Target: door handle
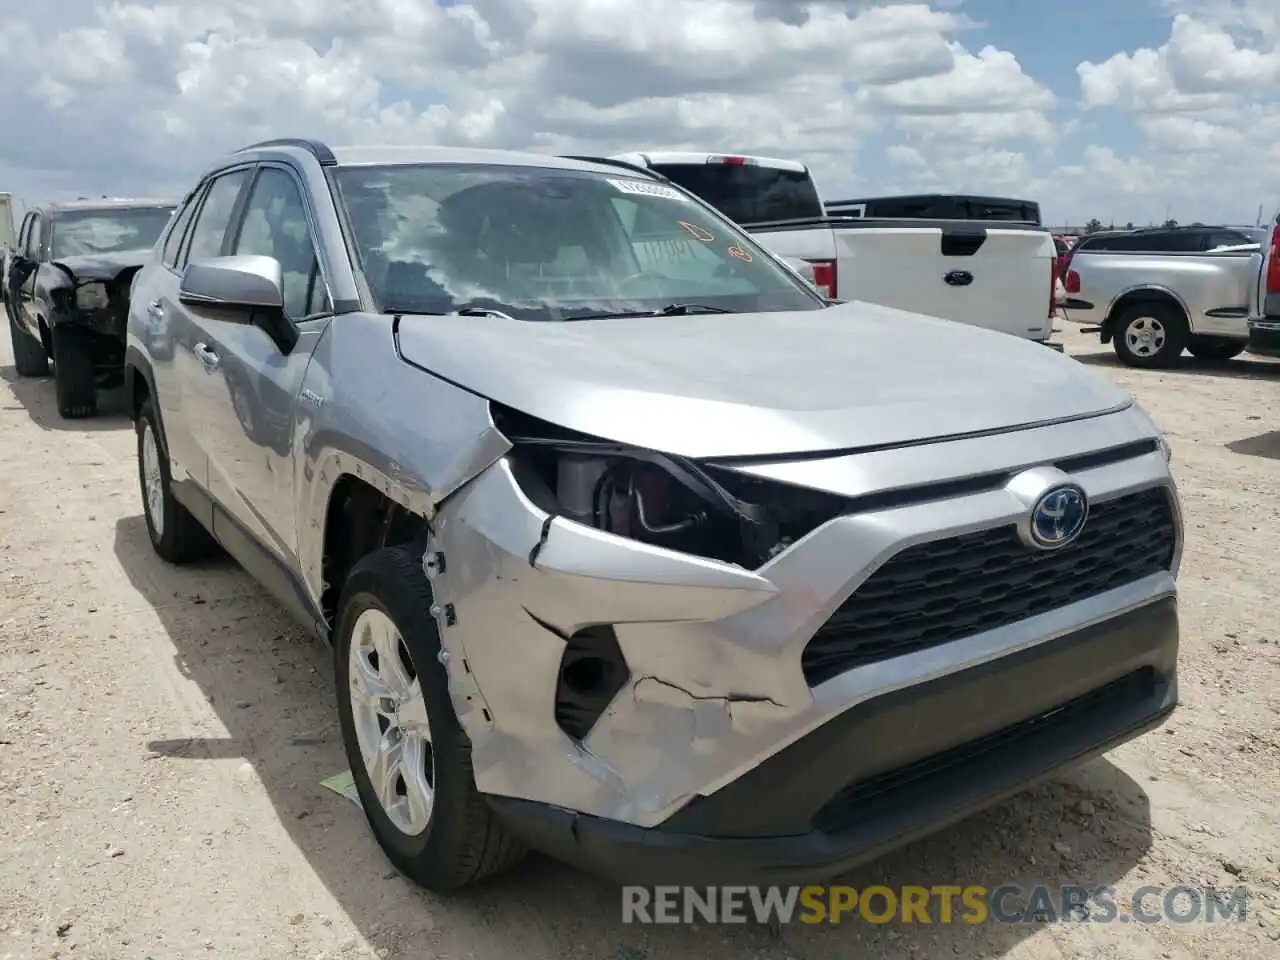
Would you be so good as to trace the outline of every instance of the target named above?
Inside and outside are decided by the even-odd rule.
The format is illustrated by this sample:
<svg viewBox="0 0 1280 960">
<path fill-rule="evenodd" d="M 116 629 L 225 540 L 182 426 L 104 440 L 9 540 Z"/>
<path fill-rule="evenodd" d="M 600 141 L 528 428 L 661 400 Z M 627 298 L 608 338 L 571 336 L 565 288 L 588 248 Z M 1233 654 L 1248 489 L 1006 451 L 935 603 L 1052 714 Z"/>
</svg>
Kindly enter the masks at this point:
<svg viewBox="0 0 1280 960">
<path fill-rule="evenodd" d="M 148 305 L 146 309 L 149 316 L 154 319 L 158 320 L 162 318 L 164 313 L 163 305 L 159 299 L 151 301 Z"/>
<path fill-rule="evenodd" d="M 216 352 L 212 351 L 205 343 L 199 342 L 194 345 L 193 352 L 209 372 L 216 369 L 220 362 L 220 359 Z"/>
</svg>

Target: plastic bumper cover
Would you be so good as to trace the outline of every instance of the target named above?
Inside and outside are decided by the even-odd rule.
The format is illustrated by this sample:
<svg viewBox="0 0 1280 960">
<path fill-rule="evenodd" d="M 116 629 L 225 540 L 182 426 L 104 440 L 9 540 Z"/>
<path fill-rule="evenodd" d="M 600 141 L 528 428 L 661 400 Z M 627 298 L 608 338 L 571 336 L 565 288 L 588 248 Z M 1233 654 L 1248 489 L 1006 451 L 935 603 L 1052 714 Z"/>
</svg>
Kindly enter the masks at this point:
<svg viewBox="0 0 1280 960">
<path fill-rule="evenodd" d="M 1174 597 L 1167 598 L 992 662 L 862 703 L 819 728 L 714 794 L 699 798 L 659 826 L 645 828 L 511 797 L 489 797 L 493 809 L 532 847 L 619 882 L 648 884 L 787 883 L 825 879 L 973 814 L 1063 769 L 1092 758 L 1161 724 L 1177 704 L 1178 616 Z"/>
</svg>

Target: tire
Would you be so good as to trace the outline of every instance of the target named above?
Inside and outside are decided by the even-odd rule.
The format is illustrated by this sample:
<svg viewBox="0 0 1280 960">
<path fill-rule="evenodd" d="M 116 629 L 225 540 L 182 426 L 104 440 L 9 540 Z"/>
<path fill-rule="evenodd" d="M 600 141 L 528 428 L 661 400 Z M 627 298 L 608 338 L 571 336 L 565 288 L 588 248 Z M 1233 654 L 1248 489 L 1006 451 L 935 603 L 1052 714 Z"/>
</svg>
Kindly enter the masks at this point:
<svg viewBox="0 0 1280 960">
<path fill-rule="evenodd" d="M 1201 335 L 1197 336 L 1193 335 L 1188 340 L 1187 349 L 1195 358 L 1206 361 L 1225 361 L 1233 359 L 1245 351 L 1248 345 L 1247 341 L 1233 338 Z"/>
<path fill-rule="evenodd" d="M 475 787 L 470 742 L 455 716 L 444 668 L 438 658 L 441 648 L 436 622 L 431 614 L 432 592 L 418 560 L 407 550 L 399 547 L 378 550 L 356 563 L 343 588 L 334 638 L 336 679 L 341 730 L 351 772 L 362 805 L 377 842 L 393 865 L 414 882 L 433 891 L 453 890 L 474 884 L 516 863 L 525 850 L 505 830 Z M 392 688 L 408 691 L 410 705 L 420 693 L 419 715 L 426 718 L 424 747 L 421 721 L 413 728 L 398 725 L 413 721 L 391 720 L 353 694 L 353 677 L 358 682 L 362 667 L 390 677 L 390 666 L 384 674 L 368 657 L 365 626 L 389 626 L 388 636 L 398 635 L 399 675 L 413 680 Z M 394 731 L 399 731 L 402 751 L 416 743 L 421 762 L 407 767 L 401 762 L 387 781 L 394 795 L 403 787 L 406 799 L 412 789 L 405 778 L 418 769 L 433 793 L 431 803 L 417 806 L 430 812 L 413 822 L 411 804 L 397 802 L 390 813 L 375 789 L 361 744 L 362 733 L 369 752 Z"/>
<path fill-rule="evenodd" d="M 1113 327 L 1113 347 L 1121 362 L 1134 368 L 1153 369 L 1170 367 L 1178 360 L 1187 344 L 1188 330 L 1186 318 L 1178 308 L 1158 301 L 1138 302 L 1127 308 L 1117 317 Z"/>
<path fill-rule="evenodd" d="M 21 377 L 43 377 L 48 375 L 49 369 L 48 359 L 42 343 L 31 336 L 10 318 L 9 323 L 16 372 Z"/>
<path fill-rule="evenodd" d="M 153 549 L 165 561 L 178 565 L 216 555 L 218 548 L 215 540 L 186 508 L 175 499 L 172 493 L 169 463 L 162 435 L 158 427 L 152 402 L 149 398 L 143 401 L 136 418 L 137 453 L 140 488 L 144 518 Z"/>
<path fill-rule="evenodd" d="M 96 384 L 93 364 L 92 335 L 86 331 L 71 327 L 58 325 L 52 328 L 52 347 L 56 398 L 59 415 L 65 419 L 82 419 L 94 416 L 97 411 Z"/>
</svg>

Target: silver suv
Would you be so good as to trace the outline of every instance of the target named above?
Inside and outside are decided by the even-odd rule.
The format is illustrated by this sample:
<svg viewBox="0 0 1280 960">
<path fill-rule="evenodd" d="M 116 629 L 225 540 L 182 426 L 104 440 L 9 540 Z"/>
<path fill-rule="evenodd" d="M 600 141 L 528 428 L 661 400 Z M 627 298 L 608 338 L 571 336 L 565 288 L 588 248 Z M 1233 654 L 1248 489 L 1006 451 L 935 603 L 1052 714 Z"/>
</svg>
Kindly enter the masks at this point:
<svg viewBox="0 0 1280 960">
<path fill-rule="evenodd" d="M 663 177 L 617 162 L 448 149 L 330 148 L 312 141 L 278 140 L 247 147 L 210 169 L 183 203 L 134 287 L 126 347 L 145 519 L 157 554 L 177 564 L 221 546 L 334 649 L 341 732 L 374 836 L 398 869 L 433 889 L 463 886 L 513 861 L 528 846 L 632 883 L 823 878 L 985 806 L 1159 724 L 1176 705 L 1178 503 L 1161 434 L 1129 396 L 1087 367 L 1014 337 L 862 303 L 831 304 L 731 222 Z"/>
</svg>

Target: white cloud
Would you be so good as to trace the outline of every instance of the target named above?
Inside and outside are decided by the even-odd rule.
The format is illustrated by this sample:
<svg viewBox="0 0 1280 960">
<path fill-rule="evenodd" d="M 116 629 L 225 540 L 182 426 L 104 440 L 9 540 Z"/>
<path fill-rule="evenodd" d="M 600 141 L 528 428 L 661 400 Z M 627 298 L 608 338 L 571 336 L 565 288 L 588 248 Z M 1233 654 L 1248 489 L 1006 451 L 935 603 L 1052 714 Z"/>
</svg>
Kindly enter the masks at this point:
<svg viewBox="0 0 1280 960">
<path fill-rule="evenodd" d="M 1078 66 L 1082 106 L 1090 113 L 1118 112 L 1133 122 L 1142 142 L 1138 155 L 1126 161 L 1110 150 L 1086 155 L 1085 173 L 1109 185 L 1099 196 L 1115 204 L 1124 196 L 1160 199 L 1185 220 L 1251 218 L 1258 203 L 1270 212 L 1280 206 L 1280 172 L 1270 157 L 1280 153 L 1280 8 L 1273 0 L 1165 0 L 1173 16 L 1168 40 L 1157 49 L 1145 48 L 1115 55 L 1101 63 L 1083 62 Z"/>
<path fill-rule="evenodd" d="M 1181 13 L 1174 18 L 1169 41 L 1158 50 L 1140 49 L 1128 54 L 1120 52 L 1101 64 L 1085 62 L 1078 67 L 1084 103 L 1089 107 L 1118 106 L 1129 110 L 1162 113 L 1201 111 L 1230 106 L 1244 99 L 1280 93 L 1280 50 L 1273 35 L 1267 48 L 1244 47 L 1222 26 Z"/>
<path fill-rule="evenodd" d="M 1141 216 L 1182 195 L 1218 203 L 1230 187 L 1280 196 L 1277 166 L 1257 162 L 1280 145 L 1279 7 L 1274 0 L 1170 0 L 1170 38 L 1158 48 L 1128 51 L 1079 67 L 1079 93 L 1028 70 L 1034 51 L 997 49 L 957 0 L 653 0 L 643 4 L 606 0 L 243 0 L 59 0 L 57 17 L 9 15 L 0 37 L 0 104 L 8 131 L 0 156 L 0 187 L 29 195 L 178 192 L 198 168 L 229 149 L 266 136 L 315 135 L 335 142 L 456 143 L 581 152 L 651 147 L 750 150 L 805 159 L 832 194 L 900 189 L 991 190 L 1039 199 L 1050 214 Z M 1234 162 L 1242 172 L 1219 177 L 1213 163 Z M 1137 147 L 1112 142 L 1126 128 Z"/>
</svg>

